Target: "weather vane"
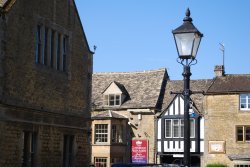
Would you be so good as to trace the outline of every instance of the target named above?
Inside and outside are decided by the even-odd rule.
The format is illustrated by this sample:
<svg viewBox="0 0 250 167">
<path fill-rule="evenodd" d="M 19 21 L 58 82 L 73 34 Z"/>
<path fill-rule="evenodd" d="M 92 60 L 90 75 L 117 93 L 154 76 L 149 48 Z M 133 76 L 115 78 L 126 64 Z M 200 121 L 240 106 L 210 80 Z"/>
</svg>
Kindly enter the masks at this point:
<svg viewBox="0 0 250 167">
<path fill-rule="evenodd" d="M 225 69 L 225 61 L 224 63 L 225 57 L 225 44 L 223 43 L 219 43 L 220 45 L 220 50 L 222 51 L 223 61 L 223 66 Z"/>
<path fill-rule="evenodd" d="M 93 46 L 94 52 L 95 52 L 97 48 L 97 46 L 95 45 Z"/>
</svg>

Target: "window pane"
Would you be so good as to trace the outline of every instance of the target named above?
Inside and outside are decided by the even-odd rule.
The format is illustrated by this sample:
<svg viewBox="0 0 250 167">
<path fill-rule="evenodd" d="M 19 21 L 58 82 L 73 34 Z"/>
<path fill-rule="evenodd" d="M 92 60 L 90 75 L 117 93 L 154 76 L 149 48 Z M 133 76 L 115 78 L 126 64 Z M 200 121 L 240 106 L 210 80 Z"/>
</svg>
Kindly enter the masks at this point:
<svg viewBox="0 0 250 167">
<path fill-rule="evenodd" d="M 245 132 L 246 136 L 245 137 L 245 141 L 250 141 L 250 127 L 245 127 Z"/>
<path fill-rule="evenodd" d="M 109 104 L 110 106 L 114 106 L 115 100 L 115 96 L 113 95 L 109 95 Z"/>
<path fill-rule="evenodd" d="M 241 94 L 240 97 L 240 108 L 243 109 L 250 109 L 250 94 Z"/>
<path fill-rule="evenodd" d="M 123 129 L 121 125 L 112 125 L 112 142 L 118 143 L 122 143 L 123 141 L 123 134 L 122 129 Z"/>
<path fill-rule="evenodd" d="M 40 63 L 41 51 L 41 26 L 39 25 L 37 26 L 36 35 L 36 46 L 35 50 L 36 48 L 35 53 L 35 61 L 36 63 Z"/>
<path fill-rule="evenodd" d="M 109 99 L 108 95 L 105 95 L 104 98 L 104 105 L 108 105 L 108 97 Z"/>
<path fill-rule="evenodd" d="M 195 120 L 194 119 L 190 119 L 190 137 L 195 137 Z"/>
<path fill-rule="evenodd" d="M 247 102 L 248 106 L 247 104 L 249 110 L 250 108 L 250 94 L 248 94 Z"/>
<path fill-rule="evenodd" d="M 60 50 L 61 52 L 60 43 L 60 35 L 58 32 L 56 37 L 57 39 L 56 43 L 57 41 L 56 49 L 56 53 L 57 51 L 56 56 L 56 63 L 57 61 L 56 65 L 56 69 L 59 70 L 60 70 L 60 60 L 61 62 L 60 57 Z"/>
<path fill-rule="evenodd" d="M 237 127 L 237 141 L 243 141 L 243 127 Z"/>
<path fill-rule="evenodd" d="M 62 56 L 63 60 L 62 59 L 63 66 L 62 64 L 63 68 L 63 71 L 66 71 L 66 64 L 67 50 L 67 46 L 68 38 L 69 37 L 65 36 L 63 38 L 63 58 Z"/>
<path fill-rule="evenodd" d="M 106 167 L 107 165 L 107 158 L 95 158 L 95 166 L 98 167 Z"/>
<path fill-rule="evenodd" d="M 180 126 L 181 131 L 180 134 L 181 132 L 181 137 L 184 137 L 184 120 L 182 119 L 183 120 L 179 120 L 181 121 L 181 125 Z"/>
<path fill-rule="evenodd" d="M 106 124 L 96 124 L 95 127 L 95 142 L 107 142 L 108 140 L 108 125 Z"/>
<path fill-rule="evenodd" d="M 48 29 L 46 26 L 44 36 L 44 49 L 43 47 L 44 50 L 43 51 L 44 55 L 43 60 L 43 64 L 47 65 L 47 41 Z"/>
<path fill-rule="evenodd" d="M 120 95 L 116 95 L 115 98 L 115 105 L 120 105 Z"/>
<path fill-rule="evenodd" d="M 179 120 L 173 120 L 173 137 L 179 137 L 179 122 L 178 124 Z"/>
<path fill-rule="evenodd" d="M 54 42 L 55 36 L 55 31 L 52 30 L 50 38 L 51 38 L 50 41 L 50 65 L 53 69 L 54 61 L 54 46 L 55 40 Z"/>
<path fill-rule="evenodd" d="M 171 137 L 171 120 L 165 120 L 165 135 L 166 139 L 167 137 Z"/>
</svg>

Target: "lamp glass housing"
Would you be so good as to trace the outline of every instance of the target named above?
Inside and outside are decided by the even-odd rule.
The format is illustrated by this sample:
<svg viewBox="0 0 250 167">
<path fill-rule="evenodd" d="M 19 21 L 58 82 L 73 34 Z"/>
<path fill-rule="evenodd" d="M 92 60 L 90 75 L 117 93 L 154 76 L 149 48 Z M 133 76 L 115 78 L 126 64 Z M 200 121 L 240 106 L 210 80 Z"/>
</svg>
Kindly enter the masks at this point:
<svg viewBox="0 0 250 167">
<path fill-rule="evenodd" d="M 191 32 L 187 32 L 183 33 L 173 33 L 175 41 L 179 57 L 179 58 L 184 59 L 195 59 L 199 46 L 201 39 L 202 35 L 199 34 L 201 33 Z"/>
</svg>

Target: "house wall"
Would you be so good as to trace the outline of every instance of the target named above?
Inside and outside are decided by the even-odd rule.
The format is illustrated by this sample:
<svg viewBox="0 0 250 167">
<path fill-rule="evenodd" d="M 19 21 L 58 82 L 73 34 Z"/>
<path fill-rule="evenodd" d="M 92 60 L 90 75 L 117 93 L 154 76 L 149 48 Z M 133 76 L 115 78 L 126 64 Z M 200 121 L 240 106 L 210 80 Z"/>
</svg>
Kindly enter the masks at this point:
<svg viewBox="0 0 250 167">
<path fill-rule="evenodd" d="M 148 142 L 148 163 L 155 163 L 156 161 L 156 137 L 156 132 L 155 125 L 156 127 L 154 111 L 149 109 L 128 109 L 126 110 L 113 110 L 120 114 L 127 117 L 129 120 L 129 129 L 130 133 L 127 134 L 128 139 L 128 143 L 129 153 L 127 153 L 131 155 L 131 140 L 147 140 Z M 97 113 L 102 111 L 94 111 L 93 113 L 92 111 L 92 116 L 96 115 Z M 137 119 L 139 114 L 141 114 L 141 120 Z M 131 161 L 130 157 L 128 161 Z M 130 111 L 135 111 L 133 112 Z"/>
<path fill-rule="evenodd" d="M 74 135 L 74 166 L 88 166 L 90 162 L 90 145 L 88 139 L 88 130 L 90 127 L 90 108 L 92 61 L 92 53 L 90 53 L 74 3 L 74 1 L 63 0 L 18 0 L 4 16 L 1 21 L 0 46 L 0 129 L 1 136 L 0 143 L 0 166 L 9 167 L 22 165 L 23 157 L 23 131 L 29 131 L 38 133 L 38 157 L 37 166 L 55 167 L 62 166 L 63 156 L 63 139 L 64 135 Z M 47 25 L 56 30 L 66 32 L 69 37 L 69 53 L 67 59 L 67 68 L 66 73 L 40 64 L 35 64 L 35 35 L 37 24 Z"/>
<path fill-rule="evenodd" d="M 130 137 L 131 135 L 131 140 L 147 140 L 148 142 L 148 163 L 155 163 L 156 159 L 156 134 L 156 124 L 155 119 L 154 110 L 146 109 L 135 109 L 133 113 L 133 109 L 129 109 L 129 111 L 119 111 L 121 114 L 127 116 L 129 119 L 131 132 Z M 141 119 L 138 118 L 142 117 L 141 118 Z M 142 116 L 137 116 L 140 115 Z"/>
<path fill-rule="evenodd" d="M 236 125 L 250 125 L 249 121 L 250 117 L 250 111 L 239 111 L 239 94 L 229 94 L 227 95 L 207 95 L 205 98 L 205 106 L 204 104 L 206 114 L 205 115 L 205 143 L 204 160 L 204 164 L 212 163 L 216 162 L 225 163 L 232 166 L 232 163 L 228 157 L 228 155 L 237 154 L 250 154 L 250 147 L 249 143 L 242 143 L 236 142 Z M 209 152 L 209 141 L 220 141 L 225 142 L 225 148 L 224 152 L 213 153 Z"/>
<path fill-rule="evenodd" d="M 60 112 L 67 112 L 79 114 L 83 111 L 89 117 L 88 109 L 89 105 L 89 99 L 91 83 L 91 73 L 92 66 L 91 61 L 92 57 L 87 48 L 87 44 L 84 40 L 84 35 L 82 31 L 81 24 L 72 1 L 65 0 L 61 1 L 57 0 L 38 0 L 34 1 L 24 0 L 18 0 L 13 6 L 11 10 L 6 15 L 6 39 L 4 65 L 4 70 L 5 74 L 4 81 L 4 96 L 3 100 L 13 105 L 17 105 L 34 108 Z M 35 41 L 36 29 L 38 24 L 46 25 L 51 28 L 69 35 L 69 54 L 67 58 L 67 72 L 63 72 L 40 64 L 35 64 Z"/>
<path fill-rule="evenodd" d="M 130 159 L 129 145 L 129 141 L 128 136 L 129 132 L 130 132 L 128 128 L 127 121 L 126 119 L 119 119 L 111 118 L 113 119 L 93 120 L 92 123 L 92 152 L 91 157 L 92 155 L 91 162 L 93 165 L 95 161 L 95 158 L 107 158 L 107 167 L 110 167 L 112 157 L 113 158 L 120 158 L 122 159 L 124 163 L 128 163 Z M 108 124 L 108 142 L 106 143 L 95 143 L 95 125 L 97 124 Z M 114 125 L 122 125 L 123 129 L 123 143 L 112 143 L 111 140 L 111 126 Z"/>
</svg>

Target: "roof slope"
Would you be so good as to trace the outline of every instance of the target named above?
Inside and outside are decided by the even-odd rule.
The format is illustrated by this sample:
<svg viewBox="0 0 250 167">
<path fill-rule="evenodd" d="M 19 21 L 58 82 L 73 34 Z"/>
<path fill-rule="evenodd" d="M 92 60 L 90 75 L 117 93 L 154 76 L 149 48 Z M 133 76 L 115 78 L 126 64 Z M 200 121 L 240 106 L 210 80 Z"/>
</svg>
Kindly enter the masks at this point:
<svg viewBox="0 0 250 167">
<path fill-rule="evenodd" d="M 167 82 L 167 86 L 166 86 L 162 109 L 165 110 L 171 103 L 176 95 L 177 94 L 170 94 L 171 90 L 173 92 L 179 92 L 183 91 L 183 81 L 181 80 L 173 80 Z M 190 90 L 193 91 L 202 91 L 206 92 L 207 88 L 208 89 L 212 82 L 212 80 L 191 80 L 190 83 Z M 195 93 L 197 94 L 192 94 L 190 97 L 192 101 L 193 101 L 195 106 L 198 110 L 198 112 L 202 112 L 203 100 L 204 95 L 200 93 Z"/>
<path fill-rule="evenodd" d="M 211 94 L 222 93 L 228 93 L 245 92 L 250 92 L 250 74 L 232 74 L 223 76 L 219 77 L 216 77 L 213 82 L 213 83 L 209 89 L 208 89 L 207 93 L 213 93 Z"/>
<path fill-rule="evenodd" d="M 113 119 L 111 118 L 118 119 L 128 119 L 128 118 L 120 114 L 115 112 L 116 111 L 106 110 L 104 111 L 103 111 L 96 115 L 91 118 L 94 119 Z"/>
<path fill-rule="evenodd" d="M 108 87 L 111 82 L 115 81 L 123 85 L 127 91 L 130 97 L 130 99 L 126 101 L 118 108 L 151 108 L 156 107 L 159 98 L 160 92 L 162 89 L 163 80 L 164 80 L 167 74 L 166 69 L 161 69 L 157 70 L 153 70 L 140 72 L 135 72 L 101 73 L 94 73 L 92 80 L 92 102 L 97 109 L 103 108 L 103 96 L 102 92 Z"/>
<path fill-rule="evenodd" d="M 0 0 L 0 7 L 3 7 L 8 0 Z"/>
<path fill-rule="evenodd" d="M 5 10 L 3 11 L 8 11 L 16 1 L 17 0 L 0 0 L 0 8 L 3 8 Z"/>
</svg>

